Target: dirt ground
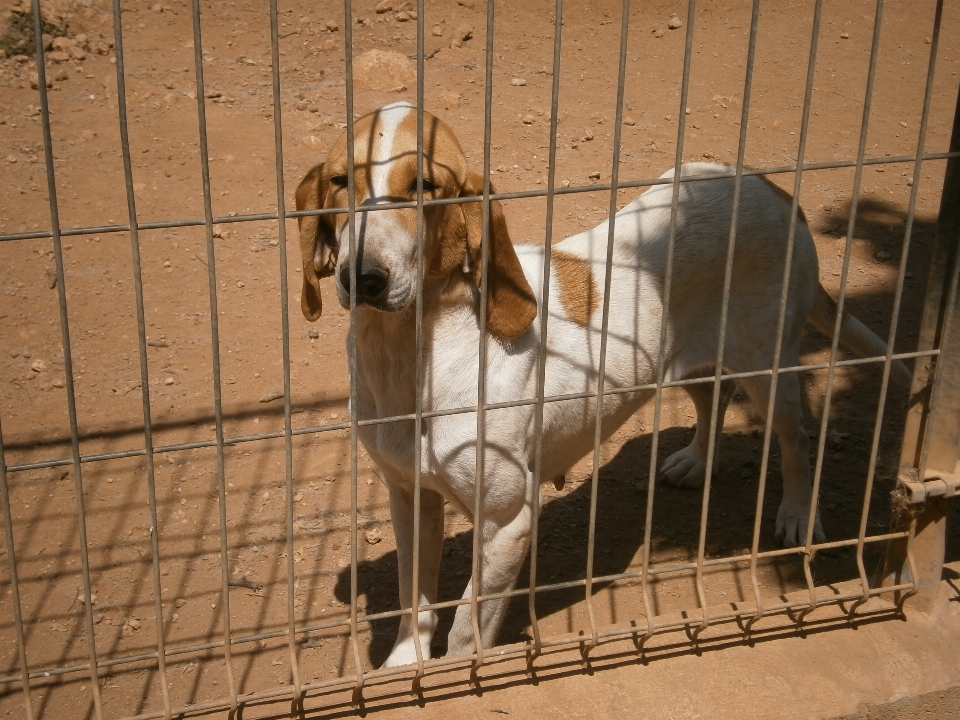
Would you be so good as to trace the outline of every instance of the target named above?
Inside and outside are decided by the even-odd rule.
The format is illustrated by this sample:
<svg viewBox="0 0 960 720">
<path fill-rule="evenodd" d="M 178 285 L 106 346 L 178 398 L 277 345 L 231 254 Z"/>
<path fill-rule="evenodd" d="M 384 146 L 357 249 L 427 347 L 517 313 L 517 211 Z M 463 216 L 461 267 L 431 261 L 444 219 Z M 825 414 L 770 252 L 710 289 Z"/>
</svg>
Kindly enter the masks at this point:
<svg viewBox="0 0 960 720">
<path fill-rule="evenodd" d="M 346 315 L 332 304 L 314 326 L 300 316 L 296 222 L 287 222 L 289 297 L 281 297 L 277 221 L 229 222 L 236 216 L 277 211 L 269 17 L 263 2 L 203 3 L 203 51 L 215 244 L 224 436 L 283 432 L 280 305 L 289 306 L 293 428 L 307 429 L 347 422 Z M 65 38 L 52 44 L 47 70 L 60 227 L 92 229 L 62 239 L 80 454 L 120 453 L 145 447 L 130 234 L 103 228 L 128 222 L 119 133 L 112 15 L 104 0 L 45 2 Z M 154 445 L 203 444 L 158 454 L 155 468 L 163 626 L 167 648 L 196 648 L 169 657 L 166 682 L 174 708 L 226 698 L 220 552 L 207 249 L 203 224 L 140 231 Z M 229 577 L 250 582 L 229 588 L 235 690 L 243 695 L 288 684 L 292 670 L 285 637 L 289 588 L 299 628 L 350 618 L 350 455 L 346 430 L 299 434 L 293 441 L 295 579 L 287 579 L 283 438 L 229 443 L 224 450 Z M 181 0 L 151 5 L 124 1 L 123 22 L 129 128 L 138 219 L 141 223 L 204 218 L 190 6 Z M 7 468 L 72 457 L 52 240 L 41 238 L 0 241 L 0 421 Z M 43 673 L 89 661 L 73 465 L 63 464 L 8 473 L 29 668 Z M 135 456 L 84 463 L 82 475 L 96 645 L 100 662 L 155 652 L 157 639 L 145 459 Z M 491 177 L 499 192 L 546 188 L 554 5 L 538 0 L 496 6 Z M 280 0 L 284 204 L 290 210 L 296 185 L 346 125 L 342 4 L 292 5 Z M 610 181 L 620 4 L 569 0 L 564 11 L 557 180 L 577 187 Z M 620 180 L 655 178 L 674 163 L 686 14 L 685 3 L 657 2 L 632 4 Z M 698 7 L 683 158 L 735 161 L 751 7 L 746 1 L 718 0 Z M 767 3 L 761 14 L 745 162 L 756 168 L 796 163 L 813 2 Z M 805 161 L 828 162 L 856 157 L 872 31 L 873 3 L 847 0 L 824 6 Z M 426 2 L 425 106 L 452 126 L 474 168 L 482 167 L 486 5 L 476 0 Z M 884 338 L 889 329 L 913 172 L 912 162 L 864 168 L 847 290 L 848 308 Z M 867 146 L 868 158 L 916 153 L 935 3 L 887 2 Z M 0 58 L 0 235 L 44 231 L 51 226 L 34 59 Z M 837 372 L 820 494 L 824 528 L 831 541 L 857 536 L 879 394 L 880 370 L 861 366 Z M 603 576 L 640 568 L 653 412 L 648 406 L 604 444 L 599 492 L 596 573 Z M 739 394 L 729 409 L 706 541 L 709 556 L 733 555 L 751 546 L 763 427 L 754 408 Z M 364 52 L 416 54 L 416 22 L 401 1 L 381 14 L 372 0 L 352 5 L 357 113 L 416 96 L 414 68 L 395 61 L 363 73 Z M 377 614 L 398 607 L 395 551 L 384 486 L 361 447 L 358 478 L 358 611 Z M 572 471 L 562 492 L 545 486 L 539 541 L 541 583 L 583 579 L 592 460 L 587 458 Z M 838 294 L 854 173 L 850 168 L 804 172 L 801 199 L 817 243 L 824 286 Z M 923 164 L 895 349 L 913 351 L 945 163 Z M 652 551 L 658 566 L 695 558 L 702 494 L 663 487 L 656 489 Z M 960 7 L 945 6 L 925 151 L 947 150 L 960 69 Z M 155 660 L 103 667 L 99 688 L 106 717 L 124 717 L 163 709 Z M 297 660 L 303 682 L 354 675 L 354 662 L 346 626 L 298 633 Z M 901 389 L 888 392 L 876 483 L 869 504 L 869 533 L 886 531 L 905 402 Z M 31 696 L 38 717 L 94 717 L 90 674 L 73 672 L 35 679 Z M 20 714 L 19 666 L 6 540 L 0 577 L 0 716 Z M 582 588 L 540 594 L 537 609 L 544 638 L 589 629 Z M 470 573 L 470 524 L 449 512 L 440 600 L 459 598 Z M 593 226 L 607 217 L 608 190 L 557 197 L 554 233 L 557 239 Z M 636 581 L 598 583 L 593 602 L 602 627 L 645 618 Z M 679 449 L 692 438 L 693 407 L 682 392 L 665 393 L 659 459 Z M 537 197 L 504 203 L 514 242 L 542 243 L 546 202 Z M 709 573 L 706 596 L 712 608 L 754 602 L 748 568 Z M 366 670 L 380 665 L 394 640 L 395 618 L 360 624 L 359 642 Z M 653 586 L 657 614 L 697 607 L 692 578 L 672 575 Z M 763 566 L 760 585 L 770 599 L 803 586 L 802 564 L 795 557 Z M 852 552 L 819 554 L 813 565 L 816 583 L 825 587 L 858 576 Z M 825 371 L 806 373 L 808 429 L 815 434 L 824 411 Z M 771 549 L 780 478 L 775 453 L 762 519 L 761 549 Z M 525 599 L 513 604 L 500 639 L 511 644 L 531 637 Z M 802 362 L 826 362 L 830 340 L 809 330 Z M 960 559 L 960 526 L 954 521 L 947 559 Z M 434 647 L 441 654 L 453 611 L 445 611 Z M 0 20 L 19 6 L 0 0 Z M 794 175 L 771 176 L 792 191 Z M 871 571 L 880 556 L 875 548 L 866 557 Z M 621 206 L 639 191 L 621 191 Z"/>
</svg>

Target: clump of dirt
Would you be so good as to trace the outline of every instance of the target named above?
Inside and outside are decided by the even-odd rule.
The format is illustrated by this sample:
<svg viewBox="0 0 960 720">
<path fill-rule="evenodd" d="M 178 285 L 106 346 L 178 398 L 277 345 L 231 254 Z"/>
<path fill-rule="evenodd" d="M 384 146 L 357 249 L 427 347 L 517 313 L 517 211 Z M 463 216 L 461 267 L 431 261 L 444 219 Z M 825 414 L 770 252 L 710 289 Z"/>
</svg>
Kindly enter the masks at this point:
<svg viewBox="0 0 960 720">
<path fill-rule="evenodd" d="M 22 11 L 12 10 L 6 20 L 3 34 L 0 38 L 0 48 L 9 56 L 23 55 L 32 56 L 36 55 L 35 25 L 32 11 Z M 41 14 L 40 25 L 42 34 L 54 37 L 63 37 L 67 35 L 66 29 L 44 19 Z"/>
</svg>

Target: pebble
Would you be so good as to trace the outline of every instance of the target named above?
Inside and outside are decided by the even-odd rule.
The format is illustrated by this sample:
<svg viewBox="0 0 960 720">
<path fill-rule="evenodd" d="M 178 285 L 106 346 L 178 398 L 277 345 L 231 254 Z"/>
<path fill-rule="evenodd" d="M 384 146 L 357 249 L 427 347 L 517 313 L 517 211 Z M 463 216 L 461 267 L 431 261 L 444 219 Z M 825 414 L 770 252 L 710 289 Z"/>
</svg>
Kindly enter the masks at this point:
<svg viewBox="0 0 960 720">
<path fill-rule="evenodd" d="M 176 382 L 175 381 L 173 377 L 168 377 L 164 380 L 164 384 L 168 386 L 172 385 Z"/>
<path fill-rule="evenodd" d="M 623 119 L 623 124 L 629 126 L 635 126 L 636 122 L 632 117 L 628 116 Z"/>
<path fill-rule="evenodd" d="M 454 39 L 450 46 L 455 47 L 462 47 L 462 44 L 473 37 L 473 27 L 464 24 L 457 27 L 454 33 Z"/>
<path fill-rule="evenodd" d="M 438 25 L 434 25 L 432 29 L 432 35 L 435 36 L 439 37 L 443 35 L 443 30 L 442 26 Z"/>
<path fill-rule="evenodd" d="M 841 39 L 849 39 L 849 37 L 850 37 L 848 32 L 842 32 L 840 35 Z"/>
<path fill-rule="evenodd" d="M 534 117 L 532 115 L 528 114 L 522 118 L 522 122 L 527 125 L 531 125 L 534 121 Z"/>
<path fill-rule="evenodd" d="M 339 22 L 332 20 L 327 20 L 324 25 L 325 29 L 330 32 L 335 32 L 339 30 L 340 26 Z"/>
<path fill-rule="evenodd" d="M 405 11 L 401 11 L 395 15 L 395 19 L 399 22 L 407 22 L 411 20 L 411 16 L 409 12 Z"/>
<path fill-rule="evenodd" d="M 677 15 L 673 15 L 668 22 L 668 28 L 672 30 L 678 29 L 678 28 L 682 27 L 683 23 Z"/>
<path fill-rule="evenodd" d="M 664 37 L 665 33 L 663 29 L 659 28 L 656 29 L 652 31 L 652 35 L 653 34 L 655 38 L 660 38 Z"/>
<path fill-rule="evenodd" d="M 378 527 L 373 529 L 369 530 L 364 533 L 365 537 L 367 543 L 373 545 L 378 544 L 382 539 L 382 534 Z"/>
<path fill-rule="evenodd" d="M 598 180 L 600 179 L 601 175 L 600 171 L 596 171 L 589 174 L 589 179 Z"/>
<path fill-rule="evenodd" d="M 570 180 L 566 179 L 562 181 L 561 185 L 564 189 L 570 187 Z"/>
<path fill-rule="evenodd" d="M 38 373 L 47 371 L 47 365 L 44 360 L 40 359 L 35 359 L 31 365 L 31 370 Z"/>
<path fill-rule="evenodd" d="M 51 62 L 58 63 L 66 62 L 70 60 L 70 56 L 67 52 L 59 51 L 54 51 L 46 54 L 46 59 Z"/>
<path fill-rule="evenodd" d="M 383 14 L 393 9 L 392 0 L 381 0 L 375 7 L 375 12 L 378 14 Z"/>
<path fill-rule="evenodd" d="M 889 251 L 885 250 L 880 250 L 875 254 L 875 258 L 879 261 L 886 261 L 891 260 L 893 256 Z"/>
<path fill-rule="evenodd" d="M 319 332 L 316 330 L 310 330 L 308 333 L 308 337 L 311 339 L 319 339 Z"/>
<path fill-rule="evenodd" d="M 510 84 L 513 86 L 525 86 L 527 81 L 523 78 L 513 78 Z"/>
</svg>

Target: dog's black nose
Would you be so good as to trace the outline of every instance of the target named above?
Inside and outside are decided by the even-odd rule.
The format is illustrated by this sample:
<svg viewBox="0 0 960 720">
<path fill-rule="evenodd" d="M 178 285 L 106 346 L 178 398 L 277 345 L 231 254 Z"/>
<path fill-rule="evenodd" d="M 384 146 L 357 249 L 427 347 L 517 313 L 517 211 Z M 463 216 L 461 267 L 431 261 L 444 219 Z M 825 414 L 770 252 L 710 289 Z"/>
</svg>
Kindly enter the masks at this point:
<svg viewBox="0 0 960 720">
<path fill-rule="evenodd" d="M 384 269 L 374 269 L 369 272 L 362 274 L 359 279 L 358 284 L 358 290 L 360 295 L 367 301 L 379 299 L 386 288 L 389 275 L 388 271 Z"/>
<path fill-rule="evenodd" d="M 357 298 L 358 302 L 374 301 L 380 298 L 387 286 L 390 272 L 385 268 L 376 267 L 369 269 L 359 276 L 357 288 Z M 345 265 L 340 272 L 340 283 L 348 293 L 351 285 L 351 266 Z"/>
</svg>

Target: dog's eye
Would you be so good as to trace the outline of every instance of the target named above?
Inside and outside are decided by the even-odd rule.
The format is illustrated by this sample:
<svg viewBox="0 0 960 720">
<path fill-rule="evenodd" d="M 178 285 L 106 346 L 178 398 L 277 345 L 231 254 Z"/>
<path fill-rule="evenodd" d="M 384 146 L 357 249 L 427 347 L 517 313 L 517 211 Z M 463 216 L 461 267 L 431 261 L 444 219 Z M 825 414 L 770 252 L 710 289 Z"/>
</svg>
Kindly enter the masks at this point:
<svg viewBox="0 0 960 720">
<path fill-rule="evenodd" d="M 330 182 L 334 185 L 341 188 L 345 188 L 348 184 L 348 180 L 346 175 L 340 174 L 342 175 L 335 175 L 330 178 Z"/>
<path fill-rule="evenodd" d="M 424 193 L 435 191 L 437 188 L 437 186 L 425 178 L 423 180 L 423 189 Z M 417 191 L 417 181 L 415 177 L 411 182 L 409 189 L 409 193 L 415 194 Z"/>
</svg>

